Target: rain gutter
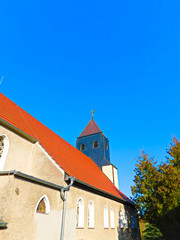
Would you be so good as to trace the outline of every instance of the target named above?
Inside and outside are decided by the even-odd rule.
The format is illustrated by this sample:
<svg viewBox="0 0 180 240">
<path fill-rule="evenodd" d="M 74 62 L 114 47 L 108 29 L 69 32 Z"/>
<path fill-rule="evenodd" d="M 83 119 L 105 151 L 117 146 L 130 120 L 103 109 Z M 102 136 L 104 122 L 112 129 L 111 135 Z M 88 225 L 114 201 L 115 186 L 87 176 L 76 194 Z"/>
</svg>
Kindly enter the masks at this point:
<svg viewBox="0 0 180 240">
<path fill-rule="evenodd" d="M 75 177 L 68 176 L 68 180 L 70 181 L 69 185 L 65 187 L 58 185 L 55 184 L 38 178 L 22 173 L 18 171 L 12 170 L 10 171 L 0 171 L 0 176 L 9 175 L 14 175 L 15 177 L 24 179 L 31 182 L 37 183 L 44 186 L 52 188 L 56 190 L 60 191 L 60 196 L 63 202 L 62 220 L 61 227 L 61 233 L 60 240 L 63 240 L 64 238 L 64 231 L 65 223 L 66 205 L 67 191 L 69 191 L 71 186 L 73 185 Z"/>
<path fill-rule="evenodd" d="M 10 171 L 0 171 L 0 175 L 14 175 L 15 177 L 25 179 L 25 180 L 33 182 L 38 183 L 45 186 L 50 187 L 57 190 L 61 191 L 61 189 L 65 187 L 58 185 L 57 185 L 53 183 L 37 178 L 30 175 L 25 174 L 18 171 L 12 170 Z"/>
<path fill-rule="evenodd" d="M 123 199 L 119 197 L 117 197 L 114 195 L 100 189 L 86 183 L 80 180 L 75 178 L 74 183 L 75 186 L 77 182 L 77 185 L 83 185 L 88 188 L 94 190 L 97 194 L 102 193 L 100 194 L 104 196 L 112 199 L 127 205 L 131 205 L 135 206 L 135 205 L 131 200 L 131 202 L 127 200 Z"/>
<path fill-rule="evenodd" d="M 26 133 L 20 129 L 16 127 L 8 122 L 1 118 L 0 119 L 0 124 L 1 124 L 14 132 L 20 135 L 26 139 L 33 143 L 36 143 L 38 140 L 30 135 Z"/>
</svg>

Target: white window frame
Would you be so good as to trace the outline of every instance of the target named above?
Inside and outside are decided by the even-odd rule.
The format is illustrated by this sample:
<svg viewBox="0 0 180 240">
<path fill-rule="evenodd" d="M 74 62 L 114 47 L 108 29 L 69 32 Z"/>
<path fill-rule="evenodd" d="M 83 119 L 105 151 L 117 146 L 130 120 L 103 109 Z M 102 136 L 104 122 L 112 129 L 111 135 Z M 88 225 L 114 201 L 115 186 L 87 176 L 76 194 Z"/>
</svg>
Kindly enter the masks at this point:
<svg viewBox="0 0 180 240">
<path fill-rule="evenodd" d="M 109 228 L 109 223 L 108 210 L 107 206 L 105 204 L 104 209 L 104 227 L 105 229 Z"/>
<path fill-rule="evenodd" d="M 93 201 L 90 201 L 88 205 L 88 228 L 94 228 L 94 205 Z"/>
<path fill-rule="evenodd" d="M 124 211 L 120 210 L 120 227 L 121 229 L 124 228 L 123 214 L 123 212 Z"/>
<path fill-rule="evenodd" d="M 82 198 L 79 198 L 76 205 L 76 228 L 84 228 L 84 203 Z M 80 201 L 79 208 L 79 215 L 77 215 L 77 210 L 78 204 Z"/>
<path fill-rule="evenodd" d="M 9 140 L 6 134 L 0 134 L 0 138 L 2 135 L 4 138 L 4 147 L 2 155 L 0 159 L 0 171 L 3 171 L 4 169 L 4 167 L 5 163 L 9 148 Z"/>
<path fill-rule="evenodd" d="M 114 215 L 114 211 L 112 207 L 111 206 L 110 213 L 111 227 L 111 228 L 115 228 L 115 222 Z"/>
<path fill-rule="evenodd" d="M 124 224 L 125 228 L 128 228 L 128 216 L 126 211 L 125 210 L 124 217 Z"/>
<path fill-rule="evenodd" d="M 50 205 L 49 200 L 47 196 L 48 195 L 43 195 L 39 200 L 36 205 L 35 212 L 35 213 L 40 214 L 42 213 L 37 212 L 37 209 L 39 204 L 42 199 L 44 199 L 45 204 L 46 208 L 45 214 L 49 214 L 50 212 Z"/>
</svg>

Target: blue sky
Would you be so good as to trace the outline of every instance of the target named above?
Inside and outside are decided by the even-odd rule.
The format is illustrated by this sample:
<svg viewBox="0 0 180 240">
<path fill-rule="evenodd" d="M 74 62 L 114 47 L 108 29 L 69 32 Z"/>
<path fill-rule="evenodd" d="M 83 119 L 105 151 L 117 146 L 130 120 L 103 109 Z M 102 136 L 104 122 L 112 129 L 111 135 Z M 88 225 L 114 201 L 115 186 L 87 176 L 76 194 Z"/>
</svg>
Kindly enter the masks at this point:
<svg viewBox="0 0 180 240">
<path fill-rule="evenodd" d="M 7 0 L 0 2 L 0 77 L 4 76 L 0 89 L 0 91 L 58 134 L 70 143 L 75 146 L 76 139 L 87 124 L 91 117 L 89 112 L 94 108 L 95 112 L 94 119 L 110 141 L 111 161 L 118 167 L 120 189 L 129 196 L 131 195 L 130 187 L 133 183 L 135 163 L 140 151 L 144 150 L 159 161 L 163 160 L 170 142 L 173 136 L 180 137 L 179 121 L 180 113 L 179 107 L 180 99 L 179 91 L 180 87 L 180 1 L 123 1 L 115 0 L 111 2 L 105 0 L 93 1 L 71 0 L 33 1 Z"/>
</svg>

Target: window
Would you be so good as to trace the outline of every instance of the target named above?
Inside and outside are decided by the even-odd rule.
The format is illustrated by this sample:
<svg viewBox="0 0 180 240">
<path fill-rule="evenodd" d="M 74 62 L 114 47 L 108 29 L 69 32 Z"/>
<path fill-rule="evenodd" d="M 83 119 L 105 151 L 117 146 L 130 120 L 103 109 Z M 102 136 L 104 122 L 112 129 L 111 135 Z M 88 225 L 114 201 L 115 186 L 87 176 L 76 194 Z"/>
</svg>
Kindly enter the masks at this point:
<svg viewBox="0 0 180 240">
<path fill-rule="evenodd" d="M 93 143 L 93 148 L 98 148 L 98 143 L 99 142 L 95 141 Z"/>
<path fill-rule="evenodd" d="M 135 224 L 134 217 L 135 216 L 131 215 L 131 226 L 133 230 L 135 228 Z"/>
<path fill-rule="evenodd" d="M 2 134 L 0 134 L 0 170 L 1 172 L 4 168 L 4 166 L 5 162 L 9 147 L 9 140 L 7 136 L 8 135 Z"/>
<path fill-rule="evenodd" d="M 41 197 L 36 206 L 36 213 L 48 214 L 50 211 L 50 206 L 49 201 L 46 195 L 45 195 Z"/>
<path fill-rule="evenodd" d="M 88 207 L 88 227 L 90 228 L 94 228 L 94 205 L 92 201 L 90 201 Z"/>
<path fill-rule="evenodd" d="M 106 150 L 108 150 L 108 143 L 106 141 L 105 146 Z"/>
<path fill-rule="evenodd" d="M 120 211 L 120 228 L 124 228 L 123 217 L 123 213 L 121 209 Z"/>
<path fill-rule="evenodd" d="M 114 217 L 114 211 L 112 207 L 111 206 L 110 214 L 111 224 L 111 228 L 115 228 Z"/>
<path fill-rule="evenodd" d="M 82 144 L 80 148 L 81 151 L 84 151 L 85 149 L 85 144 Z"/>
<path fill-rule="evenodd" d="M 4 147 L 4 136 L 0 136 L 0 158 L 1 158 L 3 153 Z"/>
<path fill-rule="evenodd" d="M 46 213 L 46 206 L 44 198 L 39 202 L 36 212 L 45 213 Z"/>
<path fill-rule="evenodd" d="M 76 227 L 79 228 L 83 228 L 84 226 L 84 204 L 82 199 L 80 198 L 77 203 L 76 210 Z"/>
<path fill-rule="evenodd" d="M 136 214 L 132 214 L 134 215 L 131 215 L 131 225 L 133 229 L 137 229 L 138 225 L 138 222 Z"/>
<path fill-rule="evenodd" d="M 134 220 L 134 224 L 136 226 L 134 226 L 136 230 L 138 227 L 138 222 L 137 215 L 135 213 Z"/>
<path fill-rule="evenodd" d="M 104 208 L 104 228 L 109 228 L 108 217 L 108 209 L 106 205 Z"/>
<path fill-rule="evenodd" d="M 125 213 L 125 220 L 124 225 L 125 223 L 125 228 L 128 228 L 128 217 L 126 211 Z"/>
</svg>

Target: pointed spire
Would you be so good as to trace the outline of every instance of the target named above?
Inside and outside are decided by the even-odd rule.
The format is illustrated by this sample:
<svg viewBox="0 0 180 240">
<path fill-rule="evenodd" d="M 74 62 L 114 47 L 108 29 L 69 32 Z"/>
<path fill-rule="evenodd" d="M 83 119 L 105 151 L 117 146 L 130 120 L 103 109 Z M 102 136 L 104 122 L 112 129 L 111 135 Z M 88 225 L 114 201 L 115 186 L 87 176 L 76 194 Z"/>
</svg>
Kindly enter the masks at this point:
<svg viewBox="0 0 180 240">
<path fill-rule="evenodd" d="M 102 133 L 102 132 L 98 126 L 95 122 L 93 118 L 92 118 L 88 124 L 82 132 L 79 137 L 83 137 L 89 135 L 98 133 Z"/>
</svg>

